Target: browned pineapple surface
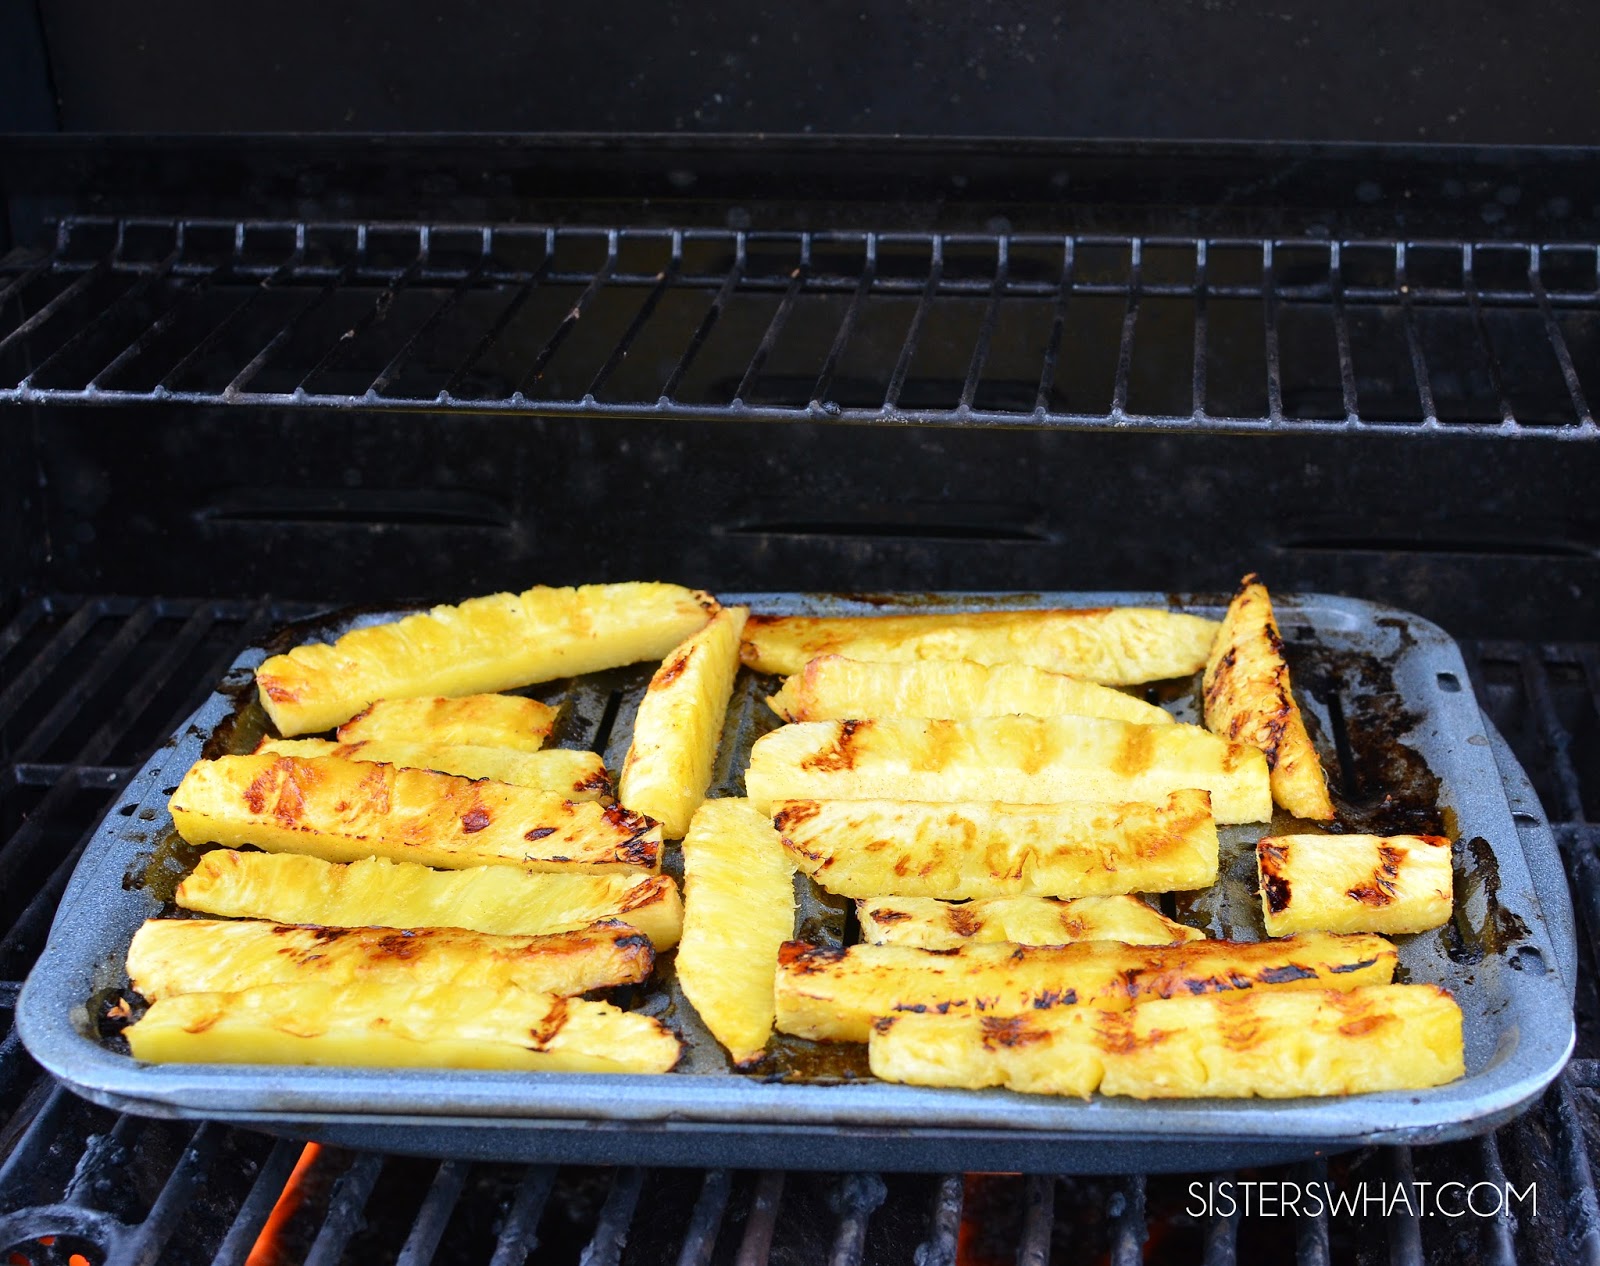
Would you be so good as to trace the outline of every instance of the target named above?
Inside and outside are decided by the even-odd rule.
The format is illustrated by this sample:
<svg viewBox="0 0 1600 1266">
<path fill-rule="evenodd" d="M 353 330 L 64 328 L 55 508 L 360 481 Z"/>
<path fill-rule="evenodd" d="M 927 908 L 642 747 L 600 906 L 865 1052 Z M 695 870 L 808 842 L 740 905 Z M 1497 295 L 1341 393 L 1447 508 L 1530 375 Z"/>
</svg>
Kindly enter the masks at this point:
<svg viewBox="0 0 1600 1266">
<path fill-rule="evenodd" d="M 1297 835 L 1264 838 L 1257 845 L 1258 876 L 1266 929 L 1273 937 L 1314 930 L 1341 932 L 1367 931 L 1388 934 L 1413 933 L 1439 927 L 1450 921 L 1453 905 L 1452 842 L 1441 836 Z"/>
<path fill-rule="evenodd" d="M 338 743 L 320 739 L 263 739 L 258 745 L 255 753 L 305 757 L 328 757 L 433 771 L 476 780 L 485 780 L 557 793 L 570 800 L 609 800 L 613 789 L 601 757 L 592 752 L 558 749 L 528 752 L 502 748 L 464 745 L 425 744 L 377 739 Z"/>
<path fill-rule="evenodd" d="M 1137 897 L 1124 895 L 1063 900 L 1041 897 L 1019 897 L 956 902 L 914 897 L 887 897 L 856 901 L 863 942 L 872 944 L 903 945 L 935 950 L 952 949 L 969 944 L 1005 942 L 1032 945 L 1051 945 L 1094 940 L 1108 940 L 1137 945 L 1161 945 L 1204 939 L 1202 932 L 1170 920 Z"/>
<path fill-rule="evenodd" d="M 539 752 L 554 726 L 558 710 L 542 702 L 517 696 L 490 693 L 453 698 L 438 696 L 413 698 L 379 699 L 337 729 L 341 744 L 374 740 L 429 745 L 457 745 L 499 748 L 522 752 Z"/>
<path fill-rule="evenodd" d="M 1205 719 L 1208 727 L 1221 736 L 1259 748 L 1267 756 L 1273 800 L 1298 818 L 1330 821 L 1335 815 L 1322 767 L 1292 692 L 1281 639 L 1267 589 L 1253 573 L 1245 577 L 1228 610 L 1221 631 L 1211 651 L 1204 676 Z"/>
</svg>

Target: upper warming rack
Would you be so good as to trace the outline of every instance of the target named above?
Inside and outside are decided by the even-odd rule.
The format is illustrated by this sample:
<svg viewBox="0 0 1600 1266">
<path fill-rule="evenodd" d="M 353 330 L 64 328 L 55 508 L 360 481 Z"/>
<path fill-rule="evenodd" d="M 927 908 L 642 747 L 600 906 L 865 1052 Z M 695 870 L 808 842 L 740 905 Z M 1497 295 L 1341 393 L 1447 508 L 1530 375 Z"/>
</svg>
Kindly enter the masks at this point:
<svg viewBox="0 0 1600 1266">
<path fill-rule="evenodd" d="M 1600 379 L 1600 289 L 1596 245 L 1423 241 L 712 230 L 80 218 L 62 221 L 51 249 L 17 249 L 0 261 L 0 402 L 102 404 L 149 402 L 361 409 L 455 410 L 583 416 L 1244 432 L 1432 431 L 1594 438 Z"/>
</svg>

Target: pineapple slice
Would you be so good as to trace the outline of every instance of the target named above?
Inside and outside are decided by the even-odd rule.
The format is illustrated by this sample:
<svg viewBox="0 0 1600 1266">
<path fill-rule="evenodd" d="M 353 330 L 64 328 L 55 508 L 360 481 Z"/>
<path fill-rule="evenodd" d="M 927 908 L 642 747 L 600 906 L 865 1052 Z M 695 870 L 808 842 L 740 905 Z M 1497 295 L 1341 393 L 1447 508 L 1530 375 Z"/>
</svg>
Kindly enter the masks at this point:
<svg viewBox="0 0 1600 1266">
<path fill-rule="evenodd" d="M 677 886 L 671 876 L 630 873 L 593 874 L 545 873 L 517 866 L 481 866 L 439 872 L 414 863 L 371 858 L 343 865 L 300 854 L 244 852 L 218 849 L 204 853 L 174 895 L 179 907 L 222 916 L 330 926 L 455 927 L 504 936 L 532 936 L 573 931 L 605 919 L 621 919 L 645 934 L 658 952 L 677 945 L 684 914 Z"/>
<path fill-rule="evenodd" d="M 475 694 L 457 698 L 437 697 L 379 699 L 337 729 L 340 744 L 377 740 L 430 746 L 451 745 L 498 748 L 527 753 L 540 751 L 553 728 L 559 710 L 533 699 L 501 694 Z"/>
<path fill-rule="evenodd" d="M 186 994 L 156 1001 L 139 1021 L 124 1031 L 135 1059 L 151 1062 L 280 1064 L 382 1067 L 442 1067 L 549 1072 L 665 1073 L 675 1065 L 682 1051 L 678 1038 L 656 1020 L 602 1003 L 526 991 L 520 988 L 361 981 L 343 985 L 320 983 L 264 986 L 235 993 Z"/>
<path fill-rule="evenodd" d="M 637 712 L 631 745 L 618 781 L 621 803 L 662 823 L 666 836 L 681 840 L 706 794 L 739 661 L 740 636 L 749 612 L 746 607 L 717 608 L 706 626 L 673 650 L 653 677 Z"/>
<path fill-rule="evenodd" d="M 903 719 L 811 722 L 782 727 L 755 741 L 746 777 L 747 796 L 761 808 L 781 800 L 893 799 L 930 802 L 985 801 L 1032 804 L 1066 801 L 1159 802 L 1174 790 L 1198 788 L 1210 791 L 1212 813 L 1219 824 L 1270 821 L 1272 804 L 1265 757 L 1255 748 L 1227 742 L 1193 725 L 1148 726 L 1104 718 L 1011 716 L 962 720 Z"/>
<path fill-rule="evenodd" d="M 908 1012 L 1019 1014 L 1077 1005 L 1120 1011 L 1144 998 L 1256 988 L 1345 989 L 1391 981 L 1397 959 L 1394 947 L 1380 937 L 1311 934 L 1283 941 L 1253 942 L 1197 941 L 1179 945 L 1138 947 L 1099 940 L 1044 948 L 988 943 L 939 952 L 900 946 L 857 945 L 845 950 L 790 942 L 781 949 L 776 984 L 776 1026 L 779 1031 L 810 1039 L 865 1042 L 873 1019 Z"/>
<path fill-rule="evenodd" d="M 344 723 L 377 700 L 440 695 L 453 697 L 498 691 L 661 657 L 706 622 L 710 596 L 674 585 L 643 582 L 563 588 L 536 587 L 519 594 L 494 594 L 346 633 L 333 644 L 311 643 L 265 660 L 255 672 L 262 703 L 281 736 L 323 731 Z"/>
<path fill-rule="evenodd" d="M 1257 845 L 1258 876 L 1266 929 L 1272 937 L 1308 931 L 1414 933 L 1442 926 L 1449 921 L 1454 906 L 1451 841 L 1439 836 L 1298 835 L 1263 838 Z"/>
<path fill-rule="evenodd" d="M 127 956 L 127 971 L 134 988 L 151 1000 L 183 993 L 231 993 L 266 985 L 304 983 L 346 984 L 364 981 L 500 988 L 513 986 L 533 992 L 569 995 L 645 980 L 653 968 L 654 952 L 647 937 L 624 922 L 610 921 L 573 932 L 534 937 L 497 936 L 455 928 L 317 927 L 250 921 L 155 919 L 146 921 L 133 938 Z"/>
<path fill-rule="evenodd" d="M 485 780 L 556 793 L 572 801 L 610 800 L 613 789 L 601 757 L 591 752 L 557 749 L 529 752 L 482 746 L 409 743 L 395 740 L 376 740 L 340 743 L 319 739 L 262 739 L 255 753 L 313 758 L 326 757 L 432 771 L 477 780 Z"/>
<path fill-rule="evenodd" d="M 273 756 L 269 754 L 201 760 L 188 771 L 168 805 L 179 833 L 190 843 L 251 844 L 266 850 L 307 853 L 335 862 L 381 855 L 448 869 L 497 863 L 553 870 L 657 870 L 660 862 L 660 825 L 620 807 L 569 801 L 556 794 L 418 770 L 338 759 Z"/>
<path fill-rule="evenodd" d="M 1019 896 L 1098 896 L 1206 888 L 1217 879 L 1220 844 L 1206 791 L 1178 790 L 1158 804 L 1112 804 L 1074 803 L 1022 805 L 989 802 L 777 801 L 774 824 L 802 870 L 829 892 L 862 899 L 883 896 L 965 899 Z"/>
<path fill-rule="evenodd" d="M 970 944 L 1005 942 L 1030 945 L 1053 945 L 1106 939 L 1132 945 L 1161 945 L 1204 939 L 1203 933 L 1172 921 L 1136 897 L 1124 895 L 1062 901 L 1037 897 L 1004 898 L 955 903 L 925 898 L 895 897 L 857 900 L 857 913 L 865 943 L 910 946 L 933 950 L 953 949 Z"/>
<path fill-rule="evenodd" d="M 1244 577 L 1209 656 L 1203 681 L 1206 726 L 1221 736 L 1259 748 L 1267 757 L 1274 800 L 1291 814 L 1309 820 L 1331 820 L 1335 815 L 1320 762 L 1291 689 L 1280 636 L 1267 589 L 1253 573 Z"/>
<path fill-rule="evenodd" d="M 1320 990 L 1248 990 L 1210 996 L 1149 999 L 1120 1014 L 1073 1007 L 1012 1016 L 914 1014 L 878 1019 L 870 1036 L 869 1058 L 872 1074 L 886 1081 L 975 1089 L 997 1085 L 1028 1093 L 1087 1096 L 1091 1091 L 1142 1098 L 1323 1096 L 1433 1087 L 1460 1078 L 1465 1072 L 1461 1012 L 1449 993 L 1435 985 L 1371 985 L 1345 992 Z"/>
<path fill-rule="evenodd" d="M 761 1056 L 772 1030 L 775 1006 L 773 993 L 779 948 L 794 934 L 794 867 L 769 821 L 740 799 L 714 799 L 702 803 L 682 844 L 685 870 L 684 929 L 677 957 L 678 980 L 700 1017 L 737 1064 L 749 1064 Z"/>
<path fill-rule="evenodd" d="M 1166 710 L 1114 689 L 1024 664 L 984 664 L 961 660 L 890 663 L 858 662 L 835 654 L 812 659 L 766 702 L 786 722 L 903 717 L 959 719 L 1017 714 L 1048 716 L 1069 714 L 1105 717 L 1145 724 L 1170 724 L 1175 719 Z"/>
<path fill-rule="evenodd" d="M 759 672 L 798 674 L 810 659 L 836 653 L 861 661 L 966 660 L 985 664 L 1022 663 L 1108 685 L 1126 685 L 1190 675 L 1203 667 L 1219 626 L 1214 620 L 1158 609 L 1124 607 L 1075 610 L 1023 610 L 855 617 L 752 616 L 745 630 L 744 661 Z"/>
</svg>

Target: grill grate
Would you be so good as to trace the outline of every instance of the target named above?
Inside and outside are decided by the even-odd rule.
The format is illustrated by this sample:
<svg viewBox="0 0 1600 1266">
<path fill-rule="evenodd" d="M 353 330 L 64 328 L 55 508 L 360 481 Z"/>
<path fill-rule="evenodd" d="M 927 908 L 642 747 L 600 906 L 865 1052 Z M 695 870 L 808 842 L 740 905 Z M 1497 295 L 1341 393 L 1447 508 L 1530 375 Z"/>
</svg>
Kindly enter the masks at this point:
<svg viewBox="0 0 1600 1266">
<path fill-rule="evenodd" d="M 250 1261 L 457 1263 L 778 1263 L 1135 1262 L 1342 1261 L 1600 1262 L 1600 1208 L 1592 1175 L 1600 1148 L 1600 972 L 1600 645 L 1479 642 L 1464 647 L 1477 694 L 1528 770 L 1555 824 L 1580 906 L 1582 975 L 1578 1056 L 1539 1107 L 1485 1138 L 1427 1148 L 1374 1148 L 1294 1167 L 1228 1175 L 1097 1177 L 826 1174 L 528 1167 L 429 1160 L 318 1148 L 234 1128 L 126 1117 L 72 1097 L 34 1067 L 9 1026 L 21 977 L 42 946 L 56 900 L 96 819 L 116 807 L 119 788 L 221 675 L 239 647 L 305 609 L 266 602 L 54 597 L 27 600 L 0 632 L 0 873 L 6 877 L 0 925 L 0 1107 L 0 1250 L 11 1263 L 239 1263 Z M 1331 1182 L 1336 1190 L 1402 1180 L 1538 1184 L 1537 1209 L 1456 1221 L 1383 1210 L 1278 1218 L 1194 1214 L 1190 1183 L 1227 1178 Z M 273 1253 L 257 1242 L 271 1220 Z"/>
<path fill-rule="evenodd" d="M 0 266 L 0 402 L 163 403 L 926 424 L 1272 432 L 1432 430 L 1593 437 L 1591 400 L 1600 388 L 1600 246 L 1534 243 L 555 228 L 512 226 L 69 219 L 49 251 L 16 250 Z"/>
</svg>

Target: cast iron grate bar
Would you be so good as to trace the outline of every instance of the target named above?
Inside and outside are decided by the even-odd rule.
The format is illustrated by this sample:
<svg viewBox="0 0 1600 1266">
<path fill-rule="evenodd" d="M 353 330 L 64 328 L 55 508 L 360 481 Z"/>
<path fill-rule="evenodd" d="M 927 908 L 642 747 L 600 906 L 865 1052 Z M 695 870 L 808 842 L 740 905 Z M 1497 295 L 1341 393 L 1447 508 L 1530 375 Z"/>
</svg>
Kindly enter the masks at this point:
<svg viewBox="0 0 1600 1266">
<path fill-rule="evenodd" d="M 497 412 L 579 417 L 725 418 L 1089 429 L 1327 432 L 1410 429 L 1594 439 L 1600 433 L 1582 387 L 1596 352 L 1584 329 L 1600 309 L 1600 287 L 1550 275 L 1541 243 L 1147 237 L 922 234 L 837 231 L 766 233 L 661 228 L 174 221 L 160 259 L 129 252 L 122 222 L 79 218 L 62 222 L 53 253 L 16 253 L 0 263 L 0 403 L 182 404 L 296 408 Z M 1138 315 L 1152 298 L 1186 303 L 1192 323 L 1193 388 L 1187 413 L 1129 412 L 1130 384 L 1145 381 L 1145 357 L 1192 354 Z M 1226 368 L 1206 363 L 1221 301 L 1259 304 L 1266 398 L 1259 416 L 1207 403 L 1254 397 L 1262 383 L 1225 384 Z M 874 316 L 911 297 L 917 302 L 892 372 L 875 398 L 836 376 L 857 340 L 875 335 Z M 1110 386 L 1073 380 L 1094 368 L 1060 356 L 1066 320 L 1102 321 L 1085 299 L 1121 301 L 1116 374 Z M 1030 364 L 1006 357 L 1000 382 L 989 352 L 1008 306 L 1023 301 L 1055 315 Z M 520 370 L 504 341 L 513 321 L 564 288 L 577 296 Z M 779 304 L 760 343 L 711 337 L 739 296 L 777 296 Z M 684 351 L 662 385 L 652 373 L 625 372 L 630 348 L 681 345 Z M 139 364 L 180 331 L 188 347 L 148 388 L 134 385 Z M 441 296 L 392 344 L 386 316 L 425 290 Z M 946 267 L 947 246 L 964 250 L 982 242 L 996 254 L 993 272 Z M 815 381 L 814 393 L 756 392 L 767 363 L 784 363 L 786 382 Z M 1150 249 L 1193 255 L 1192 276 L 1151 275 Z M 666 299 L 699 293 L 709 302 L 693 329 L 667 330 L 685 309 Z M 1494 409 L 1440 398 L 1450 387 L 1485 380 Z M 1525 278 L 1481 271 L 1490 254 L 1525 253 Z M 1128 259 L 1125 275 L 1077 266 L 1086 250 Z M 1350 266 L 1351 249 L 1393 256 L 1389 275 Z M 233 238 L 232 256 L 200 258 L 196 239 Z M 1254 278 L 1218 266 L 1222 254 L 1261 261 Z M 678 393 L 692 364 L 709 385 L 687 402 Z M 959 390 L 930 376 L 940 364 L 966 367 Z M 836 338 L 824 351 L 814 334 L 842 304 Z M 768 247 L 801 261 L 798 269 L 758 266 Z M 634 264 L 636 246 L 669 261 L 648 271 Z M 1322 386 L 1318 364 L 1338 365 L 1337 393 Z M 259 239 L 295 243 L 286 257 L 254 247 Z M 478 245 L 440 253 L 432 244 L 445 237 Z M 600 341 L 571 338 L 580 318 Z M 974 300 L 986 303 L 976 323 L 961 314 Z M 1033 262 L 1060 253 L 1057 275 Z M 164 226 L 140 220 L 141 242 Z M 1303 347 L 1313 327 L 1325 347 Z M 394 389 L 417 380 L 430 394 Z M 347 320 L 324 319 L 336 301 Z M 1300 261 L 1320 251 L 1321 271 Z"/>
</svg>

